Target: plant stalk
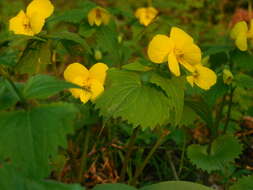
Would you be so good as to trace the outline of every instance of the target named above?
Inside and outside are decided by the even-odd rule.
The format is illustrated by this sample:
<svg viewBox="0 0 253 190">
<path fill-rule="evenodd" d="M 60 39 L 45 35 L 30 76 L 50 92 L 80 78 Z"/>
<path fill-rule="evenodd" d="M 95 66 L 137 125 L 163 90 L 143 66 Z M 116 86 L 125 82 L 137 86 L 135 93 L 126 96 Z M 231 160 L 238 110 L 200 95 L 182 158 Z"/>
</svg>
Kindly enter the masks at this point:
<svg viewBox="0 0 253 190">
<path fill-rule="evenodd" d="M 89 144 L 90 134 L 90 130 L 87 130 L 84 143 L 83 152 L 81 157 L 81 161 L 79 173 L 78 180 L 79 183 L 82 183 L 83 177 L 84 170 L 85 172 L 87 169 L 87 164 L 88 150 Z"/>
<path fill-rule="evenodd" d="M 235 89 L 236 88 L 231 87 L 231 89 L 229 95 L 228 112 L 227 110 L 226 120 L 224 125 L 224 129 L 223 133 L 225 134 L 227 130 L 229 124 L 231 113 L 233 101 L 233 96 Z"/>
<path fill-rule="evenodd" d="M 127 150 L 126 155 L 124 159 L 123 165 L 120 175 L 120 180 L 122 183 L 125 179 L 126 171 L 128 164 L 129 160 L 133 150 L 133 146 L 137 137 L 137 135 L 139 130 L 138 126 L 137 128 L 135 128 L 130 138 L 129 142 L 127 146 Z"/>
<path fill-rule="evenodd" d="M 161 145 L 164 139 L 169 133 L 168 131 L 163 131 L 162 135 L 158 139 L 152 148 L 143 162 L 140 167 L 137 167 L 135 174 L 131 181 L 128 183 L 131 185 L 136 185 L 137 180 L 138 178 L 141 174 L 148 162 L 151 158 L 152 156 L 160 145 Z"/>
<path fill-rule="evenodd" d="M 171 167 L 173 175 L 175 179 L 176 180 L 178 180 L 176 181 L 180 180 L 177 173 L 175 166 L 172 159 L 171 153 L 172 152 L 168 151 L 166 152 L 169 160 L 169 163 Z"/>
</svg>

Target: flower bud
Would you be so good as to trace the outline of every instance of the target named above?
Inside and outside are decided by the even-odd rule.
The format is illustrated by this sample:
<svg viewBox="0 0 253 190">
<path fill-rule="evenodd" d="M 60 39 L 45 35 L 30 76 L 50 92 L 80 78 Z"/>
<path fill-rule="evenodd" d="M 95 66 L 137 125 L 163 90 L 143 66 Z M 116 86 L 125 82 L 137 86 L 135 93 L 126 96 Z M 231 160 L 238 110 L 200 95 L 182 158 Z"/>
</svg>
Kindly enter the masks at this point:
<svg viewBox="0 0 253 190">
<path fill-rule="evenodd" d="M 223 72 L 223 80 L 225 84 L 230 85 L 232 82 L 234 77 L 233 76 L 233 75 L 230 70 L 226 69 L 224 69 Z"/>
<path fill-rule="evenodd" d="M 102 58 L 102 52 L 99 50 L 95 50 L 94 55 L 95 60 L 101 60 Z"/>
</svg>

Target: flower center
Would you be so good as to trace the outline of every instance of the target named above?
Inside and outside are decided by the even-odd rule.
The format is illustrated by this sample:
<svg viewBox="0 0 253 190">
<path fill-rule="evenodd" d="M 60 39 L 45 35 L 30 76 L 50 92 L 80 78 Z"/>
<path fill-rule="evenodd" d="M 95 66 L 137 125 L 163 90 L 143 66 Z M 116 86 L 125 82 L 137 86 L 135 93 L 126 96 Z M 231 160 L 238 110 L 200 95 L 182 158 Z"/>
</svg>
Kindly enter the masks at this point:
<svg viewBox="0 0 253 190">
<path fill-rule="evenodd" d="M 78 86 L 82 87 L 82 89 L 88 92 L 91 92 L 91 82 L 90 84 L 89 79 L 84 80 L 82 77 L 76 77 L 74 81 L 73 82 L 73 83 L 78 85 Z"/>
<path fill-rule="evenodd" d="M 174 51 L 176 56 L 178 59 L 183 58 L 184 54 L 182 50 L 178 49 L 175 49 Z"/>
<path fill-rule="evenodd" d="M 197 78 L 199 75 L 198 71 L 196 69 L 193 73 L 192 71 L 192 76 L 195 78 Z"/>
<path fill-rule="evenodd" d="M 24 17 L 26 18 L 23 20 L 23 26 L 25 30 L 25 31 L 29 33 L 30 32 L 32 32 L 32 30 L 29 18 L 28 17 Z"/>
<path fill-rule="evenodd" d="M 101 10 L 97 9 L 96 12 L 96 18 L 99 19 L 102 17 L 101 12 Z"/>
</svg>

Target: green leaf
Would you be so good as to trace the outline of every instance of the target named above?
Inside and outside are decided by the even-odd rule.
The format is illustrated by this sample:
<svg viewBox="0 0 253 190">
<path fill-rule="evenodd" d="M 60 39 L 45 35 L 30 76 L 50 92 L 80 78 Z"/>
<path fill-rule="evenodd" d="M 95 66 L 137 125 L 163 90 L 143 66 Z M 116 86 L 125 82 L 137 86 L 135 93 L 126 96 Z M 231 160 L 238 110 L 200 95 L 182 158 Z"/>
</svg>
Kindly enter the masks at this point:
<svg viewBox="0 0 253 190">
<path fill-rule="evenodd" d="M 48 22 L 67 22 L 76 24 L 81 22 L 86 16 L 83 10 L 84 9 L 71 9 L 73 10 L 68 10 L 60 14 L 50 17 L 47 21 Z"/>
<path fill-rule="evenodd" d="M 96 41 L 99 49 L 106 53 L 104 56 L 104 62 L 108 63 L 109 66 L 113 66 L 118 65 L 121 63 L 121 58 L 120 53 L 121 47 L 118 42 L 117 35 L 118 37 L 118 34 L 116 30 L 116 24 L 112 22 L 109 25 L 105 26 L 100 26 L 97 30 L 96 37 Z"/>
<path fill-rule="evenodd" d="M 115 183 L 117 184 L 100 184 L 95 186 L 92 190 L 137 190 L 136 188 L 129 186 L 130 185 Z"/>
<path fill-rule="evenodd" d="M 164 90 L 169 99 L 170 107 L 174 109 L 172 113 L 176 113 L 172 116 L 174 116 L 173 121 L 174 119 L 174 124 L 177 125 L 180 123 L 183 111 L 184 103 L 184 94 L 185 78 L 183 77 L 175 77 L 170 80 L 160 76 L 160 75 L 157 74 L 153 74 L 151 78 L 150 82 L 155 84 Z"/>
<path fill-rule="evenodd" d="M 153 68 L 144 65 L 139 62 L 132 62 L 134 63 L 130 63 L 122 66 L 122 68 L 130 71 L 148 71 L 152 69 Z"/>
<path fill-rule="evenodd" d="M 224 135 L 219 137 L 213 142 L 211 147 L 210 154 L 208 154 L 208 145 L 204 145 L 194 144 L 189 146 L 187 152 L 189 158 L 193 164 L 197 166 L 197 167 L 207 171 L 207 172 L 211 172 L 216 170 L 220 170 L 224 169 L 224 167 L 235 159 L 241 154 L 242 150 L 242 146 L 239 141 L 238 139 L 233 136 L 228 135 Z"/>
<path fill-rule="evenodd" d="M 52 76 L 44 75 L 37 75 L 35 76 L 30 78 L 29 80 L 25 85 L 23 92 L 24 97 L 28 99 L 37 98 L 41 99 L 46 98 L 47 98 L 50 96 L 54 95 L 59 92 L 65 89 L 72 88 L 77 88 L 79 87 L 71 83 L 65 82 L 67 81 L 60 80 Z"/>
<path fill-rule="evenodd" d="M 21 175 L 18 171 L 18 170 L 13 169 L 12 167 L 8 165 L 4 165 L 4 166 L 0 168 L 0 189 L 3 190 L 52 190 L 85 190 L 84 188 L 78 185 L 70 185 L 59 183 L 55 181 L 44 180 L 40 180 L 36 181 L 30 178 Z"/>
<path fill-rule="evenodd" d="M 236 85 L 240 87 L 247 88 L 253 88 L 253 78 L 251 76 L 244 74 L 239 74 L 235 76 Z"/>
<path fill-rule="evenodd" d="M 238 180 L 238 182 L 233 185 L 228 189 L 231 190 L 252 190 L 253 188 L 253 175 L 249 176 L 245 176 Z"/>
<path fill-rule="evenodd" d="M 12 164 L 21 171 L 28 176 L 38 178 L 47 177 L 50 171 L 49 158 L 56 155 L 59 146 L 66 147 L 66 135 L 72 132 L 73 128 L 72 122 L 75 118 L 77 111 L 73 105 L 64 103 L 55 104 L 40 106 L 27 111 L 0 112 L 0 159 L 10 159 Z"/>
<path fill-rule="evenodd" d="M 253 55 L 248 52 L 249 51 L 246 51 L 242 52 L 244 51 L 234 50 L 236 51 L 231 51 L 230 55 L 235 67 L 241 69 L 246 70 L 244 71 L 249 71 L 253 70 L 253 63 L 252 65 L 253 59 Z"/>
<path fill-rule="evenodd" d="M 169 181 L 167 182 L 163 182 L 151 185 L 146 186 L 142 188 L 139 189 L 141 190 L 187 190 L 212 190 L 212 189 L 202 185 L 195 183 L 183 181 Z"/>
<path fill-rule="evenodd" d="M 49 38 L 56 40 L 65 40 L 74 42 L 81 45 L 83 47 L 90 53 L 91 53 L 90 47 L 89 46 L 84 39 L 79 36 L 78 34 L 71 32 L 67 31 L 63 31 L 63 32 L 56 33 L 46 36 Z"/>
<path fill-rule="evenodd" d="M 18 53 L 18 51 L 11 50 L 9 51 L 5 52 L 7 53 L 1 53 L 0 56 L 0 66 L 1 64 L 3 65 L 12 67 L 15 66 Z"/>
<path fill-rule="evenodd" d="M 168 97 L 160 90 L 150 84 L 146 83 L 141 80 L 141 75 L 137 73 L 133 72 L 113 69 L 108 70 L 107 82 L 105 91 L 101 97 L 97 99 L 96 104 L 96 108 L 100 109 L 100 114 L 107 117 L 120 118 L 127 121 L 135 127 L 140 125 L 143 129 L 148 128 L 154 128 L 157 126 L 163 125 L 169 121 L 169 114 L 171 109 L 170 106 L 170 101 Z"/>
<path fill-rule="evenodd" d="M 227 91 L 228 91 L 229 87 L 229 86 L 224 84 L 223 79 L 222 77 L 219 77 L 216 84 L 209 90 L 204 92 L 203 96 L 204 96 L 203 98 L 210 108 L 211 108 L 216 105 L 216 102 L 223 96 L 224 96 Z"/>
<path fill-rule="evenodd" d="M 18 62 L 18 63 L 16 66 L 17 71 L 21 74 L 27 74 L 27 73 L 31 75 L 42 71 L 45 69 L 46 65 L 51 63 L 51 57 L 50 44 L 36 40 L 30 40 L 27 45 L 27 46 Z"/>
<path fill-rule="evenodd" d="M 180 126 L 184 126 L 182 125 L 188 126 L 194 123 L 194 122 L 197 118 L 197 115 L 194 110 L 189 107 L 190 106 L 184 105 L 182 116 L 183 119 L 181 119 L 180 124 Z"/>
<path fill-rule="evenodd" d="M 207 48 L 207 50 L 203 52 L 203 57 L 204 57 L 215 54 L 225 52 L 227 52 L 233 49 L 233 46 L 217 45 L 216 46 L 212 46 Z"/>
<path fill-rule="evenodd" d="M 188 106 L 198 114 L 201 118 L 202 119 L 204 120 L 209 127 L 210 128 L 212 129 L 214 124 L 213 123 L 212 111 L 211 110 L 209 106 L 204 101 L 200 99 L 201 100 L 187 100 L 186 99 L 185 104 Z"/>
<path fill-rule="evenodd" d="M 16 92 L 14 92 L 10 90 L 8 85 L 6 85 L 6 81 L 4 79 L 0 79 L 0 110 L 1 110 L 7 109 L 15 105 L 19 100 L 19 99 L 15 93 Z"/>
</svg>

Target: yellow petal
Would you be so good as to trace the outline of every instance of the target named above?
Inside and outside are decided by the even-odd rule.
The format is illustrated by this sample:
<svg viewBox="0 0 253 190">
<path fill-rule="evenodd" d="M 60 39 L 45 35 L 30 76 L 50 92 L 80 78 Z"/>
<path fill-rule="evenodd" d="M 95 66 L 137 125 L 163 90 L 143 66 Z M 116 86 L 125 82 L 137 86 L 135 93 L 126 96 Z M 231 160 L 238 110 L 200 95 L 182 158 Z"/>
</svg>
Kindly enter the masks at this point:
<svg viewBox="0 0 253 190">
<path fill-rule="evenodd" d="M 73 82 L 75 81 L 77 77 L 81 77 L 84 81 L 88 79 L 89 75 L 89 72 L 86 67 L 82 65 L 79 63 L 73 63 L 71 64 L 66 68 L 64 72 L 64 76 L 65 80 L 70 81 L 68 82 Z"/>
<path fill-rule="evenodd" d="M 100 7 L 97 7 L 93 8 L 93 9 L 89 11 L 88 16 L 88 21 L 91 26 L 93 26 L 95 24 L 98 26 L 100 26 L 102 23 L 106 25 L 107 24 L 109 23 L 110 19 L 110 15 L 107 11 L 106 9 Z"/>
<path fill-rule="evenodd" d="M 42 17 L 40 15 L 38 12 L 34 12 L 31 17 L 30 20 L 30 22 L 31 28 L 34 34 L 36 34 L 40 33 L 44 25 L 45 21 L 46 20 Z"/>
<path fill-rule="evenodd" d="M 193 43 L 189 43 L 191 44 L 186 44 L 184 45 L 186 46 L 182 47 L 183 57 L 182 59 L 186 60 L 184 61 L 186 62 L 190 64 L 190 65 L 194 65 L 202 63 L 201 62 L 201 51 L 199 47 Z"/>
<path fill-rule="evenodd" d="M 28 5 L 27 10 L 26 12 L 29 18 L 31 18 L 35 15 L 34 14 L 40 17 L 41 18 L 45 19 L 49 17 L 53 12 L 54 11 L 54 7 L 50 1 L 51 0 L 34 0 Z M 40 14 L 35 14 L 35 13 L 39 13 Z"/>
<path fill-rule="evenodd" d="M 179 59 L 180 64 L 184 66 L 184 68 L 188 70 L 190 72 L 194 72 L 195 70 L 195 65 L 189 64 L 188 61 L 187 63 L 185 59 Z"/>
<path fill-rule="evenodd" d="M 238 34 L 237 34 L 236 38 L 235 43 L 238 49 L 240 49 L 242 51 L 246 51 L 247 49 L 247 34 L 243 32 L 242 32 Z"/>
<path fill-rule="evenodd" d="M 171 52 L 168 57 L 168 66 L 171 72 L 176 76 L 180 76 L 180 69 L 178 61 L 174 53 L 172 52 Z"/>
<path fill-rule="evenodd" d="M 89 10 L 88 17 L 88 21 L 91 26 L 95 25 L 94 24 L 94 22 L 96 17 L 96 13 L 93 8 L 90 12 Z"/>
<path fill-rule="evenodd" d="M 181 29 L 177 27 L 172 27 L 170 34 L 170 38 L 173 40 L 177 47 L 181 48 L 185 46 L 185 44 L 189 44 L 193 43 L 193 38 Z"/>
<path fill-rule="evenodd" d="M 84 104 L 88 102 L 91 98 L 92 95 L 91 92 L 84 90 L 82 90 L 82 93 L 80 95 L 80 99 Z"/>
<path fill-rule="evenodd" d="M 197 65 L 196 68 L 198 75 L 195 79 L 195 81 L 194 81 L 196 85 L 205 90 L 207 90 L 216 83 L 217 77 L 215 73 L 215 72 L 208 68 L 201 65 Z"/>
<path fill-rule="evenodd" d="M 94 23 L 98 26 L 100 26 L 102 22 L 102 18 L 100 17 L 95 17 Z"/>
<path fill-rule="evenodd" d="M 154 7 L 149 7 L 145 8 L 138 8 L 135 13 L 136 18 L 138 18 L 141 24 L 145 25 L 143 26 L 148 26 L 153 20 L 156 16 L 157 16 L 158 12 Z"/>
<path fill-rule="evenodd" d="M 89 75 L 90 79 L 95 79 L 101 83 L 101 84 L 105 84 L 104 83 L 106 76 L 106 71 L 108 70 L 108 66 L 106 64 L 102 63 L 97 63 L 95 64 L 91 67 L 89 71 Z"/>
<path fill-rule="evenodd" d="M 192 76 L 187 76 L 186 78 L 189 83 L 193 88 L 194 85 L 194 77 Z"/>
<path fill-rule="evenodd" d="M 168 54 L 169 54 L 173 47 L 173 44 L 168 36 L 164 35 L 157 34 L 154 38 L 153 38 L 149 44 L 148 49 L 148 53 L 147 51 L 150 60 L 155 63 L 162 63 L 166 61 L 167 59 Z"/>
<path fill-rule="evenodd" d="M 17 15 L 17 16 L 14 17 L 10 19 L 9 24 L 9 30 L 14 32 L 16 34 L 21 34 L 25 35 L 32 36 L 34 35 L 30 27 L 29 19 L 26 15 L 22 9 Z"/>
<path fill-rule="evenodd" d="M 153 17 L 157 15 L 158 13 L 157 9 L 156 9 L 153 7 L 148 7 L 147 10 L 150 16 Z"/>
<path fill-rule="evenodd" d="M 91 100 L 93 101 L 99 96 L 103 93 L 104 89 L 103 84 L 101 83 L 97 80 L 94 79 L 90 81 L 91 85 L 90 84 L 91 96 Z"/>
<path fill-rule="evenodd" d="M 246 22 L 245 21 L 241 21 L 241 22 L 236 23 L 232 29 L 230 33 L 230 37 L 233 39 L 236 39 L 238 35 L 238 34 L 242 33 L 246 33 L 244 34 L 246 35 L 248 31 L 248 27 Z"/>
<path fill-rule="evenodd" d="M 103 11 L 101 13 L 102 21 L 104 25 L 107 25 L 109 23 L 110 19 L 110 14 L 106 11 L 108 10 L 103 9 Z"/>
<path fill-rule="evenodd" d="M 79 88 L 73 88 L 69 89 L 72 94 L 75 98 L 79 98 L 82 93 L 83 89 Z M 80 86 L 81 88 L 83 85 L 84 81 L 82 77 L 78 76 L 76 78 L 75 76 L 71 82 L 75 84 Z"/>
<path fill-rule="evenodd" d="M 144 13 L 145 15 L 145 8 L 138 8 L 135 12 L 135 16 L 136 18 L 140 18 Z"/>
</svg>

